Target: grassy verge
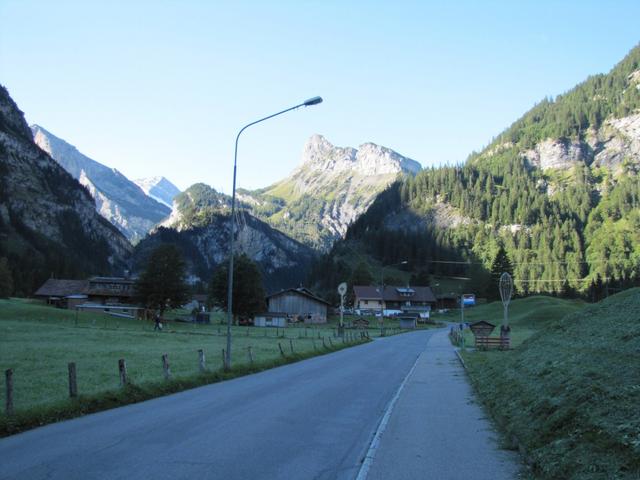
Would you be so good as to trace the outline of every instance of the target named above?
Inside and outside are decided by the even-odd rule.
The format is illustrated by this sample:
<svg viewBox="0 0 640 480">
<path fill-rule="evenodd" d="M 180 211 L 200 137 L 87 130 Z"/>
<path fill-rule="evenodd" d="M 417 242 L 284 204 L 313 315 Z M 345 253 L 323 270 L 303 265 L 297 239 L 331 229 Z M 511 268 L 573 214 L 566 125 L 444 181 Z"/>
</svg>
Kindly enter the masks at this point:
<svg viewBox="0 0 640 480">
<path fill-rule="evenodd" d="M 519 326 L 530 330 L 517 348 L 508 352 L 465 352 L 464 357 L 472 380 L 483 402 L 508 438 L 514 438 L 525 451 L 535 478 L 578 480 L 613 479 L 640 479 L 640 296 L 640 289 L 633 289 L 614 296 L 598 304 L 589 305 L 559 319 L 555 318 L 569 306 L 558 305 L 542 320 L 525 315 L 518 321 L 513 321 L 515 332 Z M 534 309 L 536 300 L 531 298 L 529 308 Z"/>
<path fill-rule="evenodd" d="M 60 400 L 46 404 L 18 410 L 14 415 L 0 415 L 0 437 L 14 434 L 43 425 L 77 417 L 125 405 L 135 403 L 197 387 L 262 371 L 327 353 L 334 352 L 363 342 L 357 341 L 350 343 L 336 343 L 330 347 L 323 347 L 316 351 L 308 351 L 301 353 L 295 353 L 247 364 L 234 365 L 228 372 L 220 369 L 162 381 L 145 382 L 140 384 L 130 382 L 123 388 L 119 388 L 86 395 L 81 395 L 74 399 Z"/>
<path fill-rule="evenodd" d="M 222 349 L 226 347 L 226 326 L 218 324 L 200 325 L 169 321 L 162 332 L 154 332 L 153 323 L 114 317 L 100 313 L 62 310 L 26 300 L 0 300 L 0 370 L 13 369 L 15 415 L 7 417 L 3 409 L 6 396 L 4 378 L 0 384 L 0 435 L 5 435 L 46 423 L 133 402 L 200 385 L 266 369 L 354 345 L 334 337 L 337 319 L 331 319 L 329 324 L 317 326 L 291 326 L 285 329 L 242 327 L 232 327 L 232 371 L 222 372 Z M 67 364 L 76 362 L 79 399 L 68 400 Z M 125 389 L 120 389 L 117 364 L 120 357 L 126 360 L 130 385 Z M 172 380 L 163 381 L 161 355 L 168 354 Z M 198 349 L 204 349 L 208 373 L 199 372 Z M 385 320 L 386 335 L 401 332 L 395 320 Z M 372 337 L 380 335 L 380 329 L 373 319 L 368 334 Z M 358 333 L 349 329 L 351 336 Z"/>
</svg>

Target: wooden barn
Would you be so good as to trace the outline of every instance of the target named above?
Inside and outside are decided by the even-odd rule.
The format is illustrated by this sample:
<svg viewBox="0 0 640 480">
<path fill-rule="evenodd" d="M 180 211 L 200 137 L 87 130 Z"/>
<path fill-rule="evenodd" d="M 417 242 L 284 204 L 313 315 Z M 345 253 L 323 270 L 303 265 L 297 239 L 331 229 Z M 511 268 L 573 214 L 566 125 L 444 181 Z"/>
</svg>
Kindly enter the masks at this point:
<svg viewBox="0 0 640 480">
<path fill-rule="evenodd" d="M 267 297 L 268 312 L 272 314 L 276 313 L 283 314 L 295 321 L 307 323 L 327 323 L 328 310 L 331 305 L 326 301 L 318 297 L 306 288 L 291 288 L 273 294 Z"/>
</svg>

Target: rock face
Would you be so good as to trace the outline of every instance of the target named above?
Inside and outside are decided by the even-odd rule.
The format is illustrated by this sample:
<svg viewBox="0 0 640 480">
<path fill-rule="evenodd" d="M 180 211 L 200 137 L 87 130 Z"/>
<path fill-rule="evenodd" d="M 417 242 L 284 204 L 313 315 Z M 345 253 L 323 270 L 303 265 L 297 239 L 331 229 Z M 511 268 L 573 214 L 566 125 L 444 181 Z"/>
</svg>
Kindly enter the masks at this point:
<svg viewBox="0 0 640 480">
<path fill-rule="evenodd" d="M 178 188 L 166 178 L 161 176 L 155 176 L 133 180 L 148 196 L 170 208 L 173 206 L 173 199 L 181 192 Z"/>
<path fill-rule="evenodd" d="M 18 293 L 30 295 L 35 284 L 52 274 L 106 274 L 123 268 L 125 260 L 131 251 L 131 246 L 124 236 L 96 212 L 93 199 L 87 190 L 45 152 L 34 143 L 31 131 L 25 121 L 22 113 L 10 97 L 5 88 L 0 87 L 0 256 L 7 256 L 14 274 Z"/>
<path fill-rule="evenodd" d="M 162 242 L 175 243 L 184 254 L 189 266 L 190 274 L 204 281 L 208 281 L 214 268 L 228 258 L 229 251 L 230 207 L 230 198 L 203 184 L 196 184 L 180 194 L 174 200 L 174 210 L 172 216 L 136 246 L 135 263 L 141 265 L 152 248 Z M 263 275 L 265 287 L 270 291 L 299 284 L 304 281 L 314 255 L 311 249 L 269 226 L 246 211 L 240 203 L 240 209 L 236 215 L 235 254 L 244 253 L 258 264 Z"/>
<path fill-rule="evenodd" d="M 565 141 L 549 139 L 536 145 L 534 149 L 529 150 L 523 154 L 530 164 L 543 170 L 554 169 L 569 169 L 581 163 L 588 163 L 590 158 L 590 153 L 587 145 L 581 142 L 575 141 Z"/>
<path fill-rule="evenodd" d="M 302 242 L 320 250 L 328 250 L 335 240 L 345 235 L 348 226 L 360 216 L 371 204 L 376 196 L 402 175 L 413 175 L 421 170 L 420 164 L 387 148 L 370 143 L 363 144 L 357 149 L 349 147 L 336 147 L 320 135 L 313 135 L 304 146 L 301 164 L 289 177 L 265 189 L 255 192 L 240 191 L 240 198 L 248 204 L 256 216 L 263 219 L 273 226 Z"/>
<path fill-rule="evenodd" d="M 594 152 L 593 165 L 608 168 L 617 172 L 625 161 L 640 165 L 640 113 L 618 119 L 611 119 L 605 122 L 604 126 L 588 139 Z"/>
<path fill-rule="evenodd" d="M 160 221 L 170 214 L 170 208 L 147 195 L 138 185 L 128 179 L 116 169 L 112 169 L 86 156 L 80 152 L 72 145 L 57 137 L 38 125 L 33 125 L 31 129 L 35 143 L 46 152 L 83 185 L 87 188 L 94 198 L 97 210 L 100 214 L 114 225 L 133 242 L 137 242 Z"/>
<path fill-rule="evenodd" d="M 591 129 L 586 136 L 586 141 L 549 139 L 539 143 L 532 149 L 525 151 L 523 155 L 530 164 L 543 170 L 543 171 L 552 169 L 567 170 L 579 165 L 583 165 L 608 168 L 617 174 L 625 161 L 640 165 L 640 112 L 626 117 L 609 119 L 597 130 Z"/>
</svg>

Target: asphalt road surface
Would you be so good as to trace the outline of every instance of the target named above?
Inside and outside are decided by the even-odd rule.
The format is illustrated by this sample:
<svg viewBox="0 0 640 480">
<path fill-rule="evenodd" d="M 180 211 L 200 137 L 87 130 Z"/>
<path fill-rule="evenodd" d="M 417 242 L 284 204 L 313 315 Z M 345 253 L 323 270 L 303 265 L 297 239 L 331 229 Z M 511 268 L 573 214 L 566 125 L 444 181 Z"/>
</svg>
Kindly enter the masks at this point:
<svg viewBox="0 0 640 480">
<path fill-rule="evenodd" d="M 433 331 L 420 331 L 385 338 L 363 345 L 252 375 L 40 428 L 0 440 L 0 479 L 265 479 L 352 479 L 356 477 L 373 435 L 387 406 L 432 335 Z"/>
</svg>

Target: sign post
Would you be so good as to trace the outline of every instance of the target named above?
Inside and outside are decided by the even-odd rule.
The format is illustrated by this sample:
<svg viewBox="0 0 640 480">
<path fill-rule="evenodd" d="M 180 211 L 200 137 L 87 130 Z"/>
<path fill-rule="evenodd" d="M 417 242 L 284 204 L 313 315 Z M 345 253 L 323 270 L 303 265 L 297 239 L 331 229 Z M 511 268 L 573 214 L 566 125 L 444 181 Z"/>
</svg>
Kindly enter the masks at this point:
<svg viewBox="0 0 640 480">
<path fill-rule="evenodd" d="M 341 298 L 340 313 L 340 320 L 338 332 L 340 336 L 344 336 L 344 297 L 347 291 L 347 282 L 341 282 L 338 287 L 338 292 Z"/>
<path fill-rule="evenodd" d="M 501 276 L 499 282 L 499 290 L 504 310 L 503 319 L 503 323 L 500 330 L 500 333 L 502 348 L 509 348 L 510 338 L 510 330 L 508 318 L 508 308 L 513 291 L 513 281 L 511 275 L 505 271 Z"/>
</svg>

